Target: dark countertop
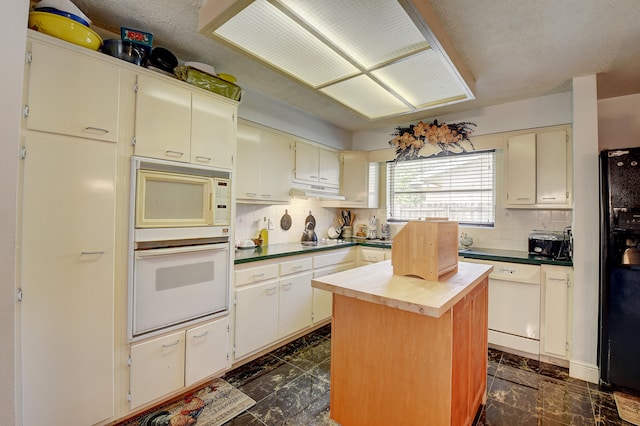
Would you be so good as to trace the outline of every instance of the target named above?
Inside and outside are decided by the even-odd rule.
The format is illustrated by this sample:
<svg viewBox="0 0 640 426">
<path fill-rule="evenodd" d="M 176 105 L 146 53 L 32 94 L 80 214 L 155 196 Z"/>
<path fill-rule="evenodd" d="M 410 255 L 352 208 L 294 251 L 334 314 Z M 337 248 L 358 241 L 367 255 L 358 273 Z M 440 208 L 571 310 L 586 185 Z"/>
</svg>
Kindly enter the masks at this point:
<svg viewBox="0 0 640 426">
<path fill-rule="evenodd" d="M 466 258 L 475 259 L 507 262 L 529 264 L 544 264 L 562 266 L 574 266 L 571 260 L 554 260 L 548 257 L 533 255 L 525 251 L 495 249 L 475 248 L 471 248 L 469 249 L 459 249 L 459 255 Z"/>
<path fill-rule="evenodd" d="M 346 247 L 359 246 L 382 248 L 391 248 L 391 240 L 365 240 L 353 239 L 338 243 L 334 241 L 327 243 L 319 242 L 318 246 L 307 246 L 297 243 L 282 243 L 248 249 L 236 249 L 234 265 L 264 260 L 337 249 Z M 573 266 L 572 261 L 562 260 L 553 260 L 547 257 L 532 255 L 525 251 L 476 248 L 458 250 L 459 255 L 465 258 L 528 264 L 544 264 L 562 266 Z"/>
<path fill-rule="evenodd" d="M 332 243 L 324 244 L 320 243 L 316 246 L 306 246 L 299 243 L 281 243 L 258 247 L 250 249 L 240 249 L 235 250 L 235 256 L 234 265 L 270 259 L 297 255 L 330 250 L 347 247 L 356 246 L 355 242 L 345 242 L 339 243 Z"/>
</svg>

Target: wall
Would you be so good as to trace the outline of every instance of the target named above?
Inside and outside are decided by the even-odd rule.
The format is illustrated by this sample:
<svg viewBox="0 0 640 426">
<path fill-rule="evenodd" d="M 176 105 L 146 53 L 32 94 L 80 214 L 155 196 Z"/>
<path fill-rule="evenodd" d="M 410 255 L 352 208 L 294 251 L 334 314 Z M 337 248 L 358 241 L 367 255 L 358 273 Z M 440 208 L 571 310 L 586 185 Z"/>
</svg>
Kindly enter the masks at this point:
<svg viewBox="0 0 640 426">
<path fill-rule="evenodd" d="M 351 149 L 352 139 L 352 133 L 320 120 L 301 111 L 264 96 L 254 91 L 244 90 L 238 112 L 240 118 L 278 130 L 331 147 L 343 150 Z"/>
<path fill-rule="evenodd" d="M 16 327 L 16 309 L 15 294 L 16 270 L 15 263 L 17 219 L 16 214 L 19 133 L 24 65 L 24 56 L 27 27 L 28 3 L 13 1 L 3 3 L 3 12 L 0 17 L 0 32 L 3 42 L 3 76 L 0 85 L 3 101 L 0 106 L 0 196 L 3 201 L 0 205 L 0 361 L 0 403 L 1 423 L 7 425 L 19 424 L 19 413 L 17 407 L 16 391 L 18 384 L 16 361 L 17 338 Z"/>
<path fill-rule="evenodd" d="M 640 146 L 640 94 L 635 94 L 614 98 L 598 100 L 598 146 L 600 150 L 606 149 L 627 148 Z"/>
<path fill-rule="evenodd" d="M 598 165 L 598 111 L 596 81 L 596 76 L 586 76 L 573 79 L 574 171 L 574 243 L 573 334 L 572 356 L 570 366 L 570 375 L 593 382 L 598 380 L 597 358 L 598 332 L 599 244 L 599 188 Z"/>
<path fill-rule="evenodd" d="M 568 92 L 503 104 L 459 113 L 436 117 L 439 122 L 471 122 L 477 125 L 474 132 L 475 136 L 525 129 L 570 123 L 572 119 L 571 111 L 571 93 Z M 386 128 L 376 131 L 356 132 L 353 136 L 353 149 L 369 151 L 389 148 L 389 142 L 392 138 L 393 128 Z M 431 122 L 434 118 L 424 118 L 424 122 Z"/>
<path fill-rule="evenodd" d="M 284 243 L 300 243 L 305 223 L 305 219 L 311 212 L 316 220 L 316 234 L 319 239 L 328 237 L 327 231 L 330 226 L 337 225 L 336 208 L 323 207 L 321 201 L 314 199 L 293 198 L 290 204 L 284 205 L 262 205 L 236 204 L 236 219 L 235 238 L 240 241 L 250 238 L 256 238 L 263 225 L 263 219 L 266 217 L 271 220 L 273 227 L 269 232 L 269 244 Z M 292 217 L 292 224 L 290 230 L 283 230 L 280 225 L 281 219 L 286 212 Z"/>
</svg>

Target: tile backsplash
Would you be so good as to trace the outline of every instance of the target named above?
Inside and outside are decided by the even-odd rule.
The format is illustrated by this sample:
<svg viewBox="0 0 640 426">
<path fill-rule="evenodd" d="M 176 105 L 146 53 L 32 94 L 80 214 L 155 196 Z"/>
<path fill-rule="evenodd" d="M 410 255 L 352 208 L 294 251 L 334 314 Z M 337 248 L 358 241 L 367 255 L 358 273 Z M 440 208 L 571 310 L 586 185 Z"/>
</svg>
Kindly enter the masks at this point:
<svg viewBox="0 0 640 426">
<path fill-rule="evenodd" d="M 257 237 L 265 218 L 271 221 L 273 229 L 269 230 L 269 244 L 299 242 L 305 225 L 304 221 L 311 211 L 316 220 L 316 233 L 319 239 L 328 237 L 327 233 L 328 227 L 338 225 L 338 213 L 341 209 L 323 207 L 321 201 L 313 199 L 303 199 L 293 198 L 289 205 L 265 205 L 237 204 L 236 213 L 235 240 L 241 240 Z M 495 228 L 460 227 L 460 233 L 465 232 L 474 239 L 473 247 L 527 251 L 529 233 L 533 230 L 551 230 L 562 231 L 572 223 L 574 213 L 570 210 L 532 210 L 506 209 L 496 207 Z M 356 217 L 356 224 L 361 223 L 368 224 L 371 217 L 375 215 L 379 225 L 386 222 L 386 209 L 352 209 Z M 286 211 L 291 217 L 291 229 L 283 230 L 280 225 L 281 219 Z"/>
</svg>

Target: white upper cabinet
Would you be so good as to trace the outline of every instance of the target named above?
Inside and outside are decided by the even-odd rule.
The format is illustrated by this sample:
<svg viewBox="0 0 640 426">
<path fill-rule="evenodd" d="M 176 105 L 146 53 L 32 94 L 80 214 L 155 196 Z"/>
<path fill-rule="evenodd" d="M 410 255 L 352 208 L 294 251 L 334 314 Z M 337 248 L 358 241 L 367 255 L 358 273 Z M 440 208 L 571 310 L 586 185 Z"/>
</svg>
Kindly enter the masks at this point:
<svg viewBox="0 0 640 426">
<path fill-rule="evenodd" d="M 258 200 L 258 196 L 260 192 L 260 168 L 261 160 L 260 156 L 261 152 L 261 129 L 243 123 L 239 123 L 237 131 L 237 141 L 236 188 L 236 198 L 239 200 Z"/>
<path fill-rule="evenodd" d="M 327 149 L 308 143 L 300 141 L 295 141 L 295 167 L 294 180 L 303 183 L 318 184 L 322 186 L 339 187 L 340 171 L 339 151 L 335 151 Z"/>
<path fill-rule="evenodd" d="M 235 148 L 236 126 L 235 118 L 237 105 L 195 91 L 178 83 L 146 75 L 138 75 L 137 86 L 135 125 L 135 155 L 192 163 L 228 169 L 233 168 L 233 155 Z"/>
<path fill-rule="evenodd" d="M 265 129 L 245 123 L 239 123 L 237 138 L 237 163 L 236 198 L 238 202 L 249 203 L 278 203 L 289 202 L 289 189 L 291 185 L 292 154 L 291 149 L 292 139 L 284 134 Z"/>
<path fill-rule="evenodd" d="M 510 137 L 507 143 L 507 147 L 505 156 L 506 168 L 505 186 L 506 190 L 506 204 L 513 205 L 531 205 L 535 203 L 536 197 L 536 137 L 535 133 L 528 134 Z"/>
<path fill-rule="evenodd" d="M 544 208 L 549 209 L 558 208 L 567 209 L 572 207 L 572 177 L 571 148 L 568 128 L 555 128 L 508 137 L 504 158 L 504 206 L 508 208 Z"/>
<path fill-rule="evenodd" d="M 538 134 L 536 147 L 538 168 L 537 179 L 536 203 L 541 204 L 566 204 L 569 198 L 567 169 L 568 149 L 568 141 L 566 132 L 563 130 Z"/>
<path fill-rule="evenodd" d="M 135 154 L 141 156 L 187 162 L 190 158 L 191 118 L 191 92 L 186 88 L 155 78 L 139 74 L 137 84 L 136 112 L 135 121 Z"/>
<path fill-rule="evenodd" d="M 376 208 L 378 208 L 379 202 L 379 198 L 378 194 L 379 188 L 379 172 L 378 163 L 369 163 L 369 153 L 366 151 L 343 151 L 339 153 L 340 169 L 340 194 L 344 196 L 346 200 L 338 201 L 323 201 L 323 206 L 330 207 Z"/>
<path fill-rule="evenodd" d="M 233 168 L 234 142 L 236 136 L 236 129 L 235 122 L 236 106 L 228 104 L 198 93 L 192 93 L 191 129 L 191 148 L 190 163 L 200 164 L 228 169 Z"/>
<path fill-rule="evenodd" d="M 116 66 L 79 53 L 55 46 L 51 46 L 32 41 L 30 55 L 28 97 L 26 109 L 27 120 L 26 125 L 28 129 L 114 142 L 118 140 L 118 120 L 120 85 L 120 71 Z"/>
<path fill-rule="evenodd" d="M 318 148 L 318 167 L 319 183 L 328 186 L 339 186 L 340 180 L 340 163 L 339 152 Z"/>
</svg>

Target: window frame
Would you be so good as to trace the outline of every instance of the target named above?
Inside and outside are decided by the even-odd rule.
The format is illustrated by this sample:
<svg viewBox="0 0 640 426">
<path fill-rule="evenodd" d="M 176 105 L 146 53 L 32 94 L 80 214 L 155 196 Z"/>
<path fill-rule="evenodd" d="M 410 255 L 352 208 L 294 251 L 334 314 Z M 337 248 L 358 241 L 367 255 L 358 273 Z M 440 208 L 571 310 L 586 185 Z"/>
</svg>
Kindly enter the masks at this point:
<svg viewBox="0 0 640 426">
<path fill-rule="evenodd" d="M 479 209 L 480 215 L 489 215 L 487 221 L 475 220 L 461 220 L 448 214 L 446 216 L 451 220 L 457 220 L 460 225 L 472 227 L 495 228 L 496 216 L 497 185 L 496 166 L 497 156 L 496 149 L 487 149 L 487 150 L 442 154 L 434 156 L 402 161 L 395 160 L 386 162 L 386 210 L 387 222 L 392 223 L 418 219 L 418 217 L 394 217 L 394 203 L 396 205 L 394 181 L 398 176 L 394 171 L 394 165 L 419 162 L 426 164 L 431 161 L 439 161 L 435 165 L 437 171 L 443 171 L 446 167 L 447 162 L 455 161 L 460 157 L 477 155 L 483 162 L 487 162 L 487 154 L 489 154 L 490 172 L 484 173 L 478 165 L 478 179 L 481 179 L 482 185 L 490 185 L 490 190 L 485 187 L 478 188 L 466 187 L 444 190 L 407 191 L 402 194 L 426 194 L 430 193 L 436 194 L 434 203 L 444 203 L 450 214 L 451 199 L 443 201 L 446 197 L 456 193 L 478 193 L 480 199 L 479 203 L 487 204 L 491 207 Z M 490 197 L 482 201 L 487 191 L 490 191 Z M 450 176 L 456 175 L 450 172 L 454 169 L 449 165 Z M 432 215 L 424 215 L 419 218 L 432 217 Z M 440 218 L 444 215 L 435 215 Z"/>
</svg>

